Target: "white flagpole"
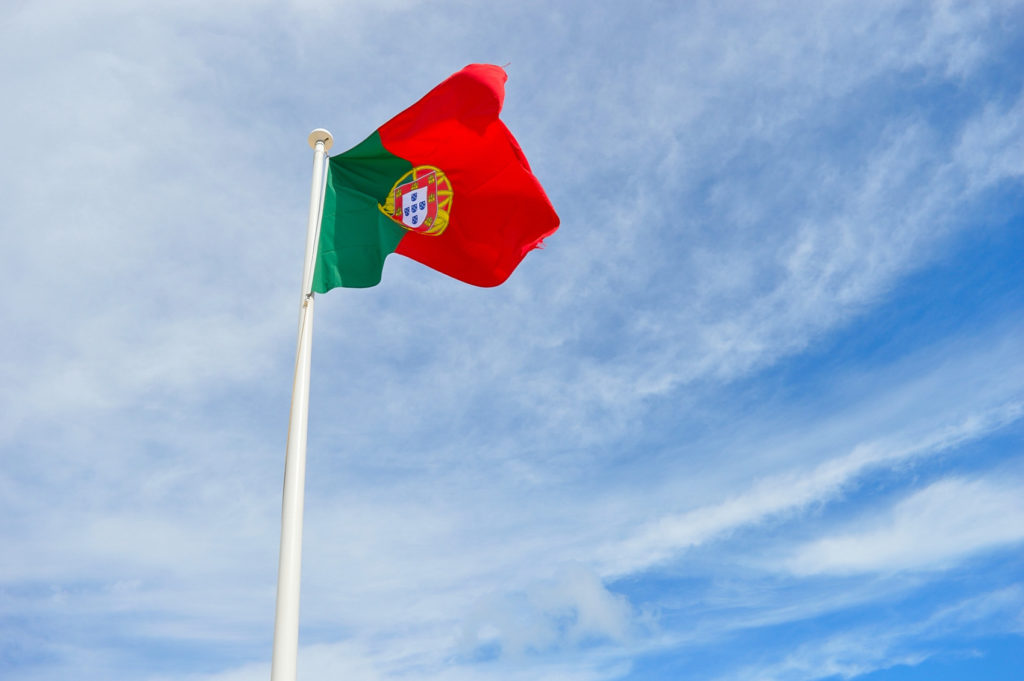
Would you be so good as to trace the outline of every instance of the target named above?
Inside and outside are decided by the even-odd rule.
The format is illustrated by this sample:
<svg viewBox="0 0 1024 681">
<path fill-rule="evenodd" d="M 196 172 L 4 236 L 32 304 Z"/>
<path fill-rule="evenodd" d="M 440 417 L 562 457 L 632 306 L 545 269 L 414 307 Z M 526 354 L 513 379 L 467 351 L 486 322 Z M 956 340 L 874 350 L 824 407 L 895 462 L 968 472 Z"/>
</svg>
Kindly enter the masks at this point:
<svg viewBox="0 0 1024 681">
<path fill-rule="evenodd" d="M 334 142 L 331 134 L 322 128 L 311 132 L 307 141 L 314 150 L 313 175 L 307 231 L 297 349 L 286 453 L 282 509 L 282 522 L 271 681 L 295 681 L 297 664 L 302 536 L 312 331 L 314 299 L 311 289 L 317 236 L 324 191 L 324 176 L 326 153 Z"/>
</svg>

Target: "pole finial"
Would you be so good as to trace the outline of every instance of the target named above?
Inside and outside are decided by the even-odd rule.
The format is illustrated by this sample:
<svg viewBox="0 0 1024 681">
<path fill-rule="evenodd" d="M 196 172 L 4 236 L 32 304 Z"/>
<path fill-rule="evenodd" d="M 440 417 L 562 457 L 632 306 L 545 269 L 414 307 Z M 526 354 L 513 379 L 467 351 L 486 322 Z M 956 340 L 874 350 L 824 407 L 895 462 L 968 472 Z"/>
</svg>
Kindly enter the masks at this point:
<svg viewBox="0 0 1024 681">
<path fill-rule="evenodd" d="M 333 137 L 330 132 L 325 129 L 319 128 L 312 131 L 309 135 L 308 140 L 310 147 L 315 149 L 317 142 L 323 142 L 325 152 L 330 150 L 333 143 Z"/>
</svg>

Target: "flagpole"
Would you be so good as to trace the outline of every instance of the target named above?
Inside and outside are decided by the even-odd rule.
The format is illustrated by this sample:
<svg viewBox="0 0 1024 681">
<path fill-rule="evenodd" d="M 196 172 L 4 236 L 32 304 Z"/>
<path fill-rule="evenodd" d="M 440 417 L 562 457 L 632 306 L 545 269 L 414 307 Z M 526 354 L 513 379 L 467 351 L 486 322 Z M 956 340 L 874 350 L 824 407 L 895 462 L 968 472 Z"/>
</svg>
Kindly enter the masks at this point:
<svg viewBox="0 0 1024 681">
<path fill-rule="evenodd" d="M 271 681 L 295 681 L 297 665 L 302 536 L 312 331 L 314 299 L 311 289 L 317 237 L 324 190 L 324 176 L 326 153 L 334 142 L 331 134 L 322 128 L 311 132 L 307 140 L 314 151 L 313 175 L 308 218 L 297 348 L 285 463 L 282 508 L 282 519 Z"/>
</svg>

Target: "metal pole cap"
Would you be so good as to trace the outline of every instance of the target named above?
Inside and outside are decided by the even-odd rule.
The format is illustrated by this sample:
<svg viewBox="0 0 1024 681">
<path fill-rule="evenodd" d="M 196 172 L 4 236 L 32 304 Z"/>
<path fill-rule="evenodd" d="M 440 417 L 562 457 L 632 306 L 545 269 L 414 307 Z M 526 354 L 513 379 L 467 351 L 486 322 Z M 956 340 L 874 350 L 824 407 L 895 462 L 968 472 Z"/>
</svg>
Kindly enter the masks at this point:
<svg viewBox="0 0 1024 681">
<path fill-rule="evenodd" d="M 325 152 L 330 150 L 333 143 L 333 137 L 330 132 L 325 129 L 319 128 L 312 131 L 308 136 L 308 140 L 310 147 L 315 149 L 317 142 L 323 142 Z"/>
</svg>

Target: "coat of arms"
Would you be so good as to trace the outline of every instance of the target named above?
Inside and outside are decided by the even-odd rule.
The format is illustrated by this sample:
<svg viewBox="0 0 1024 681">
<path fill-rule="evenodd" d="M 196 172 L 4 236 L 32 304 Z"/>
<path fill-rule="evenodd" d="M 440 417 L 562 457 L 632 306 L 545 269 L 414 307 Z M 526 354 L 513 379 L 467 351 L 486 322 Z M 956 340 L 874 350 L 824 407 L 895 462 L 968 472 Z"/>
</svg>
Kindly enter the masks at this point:
<svg viewBox="0 0 1024 681">
<path fill-rule="evenodd" d="M 440 235 L 448 225 L 453 193 L 450 184 L 445 174 L 438 168 L 431 166 L 417 166 L 401 177 L 392 188 L 384 204 L 379 206 L 383 212 L 406 229 L 418 233 L 429 235 Z"/>
</svg>

